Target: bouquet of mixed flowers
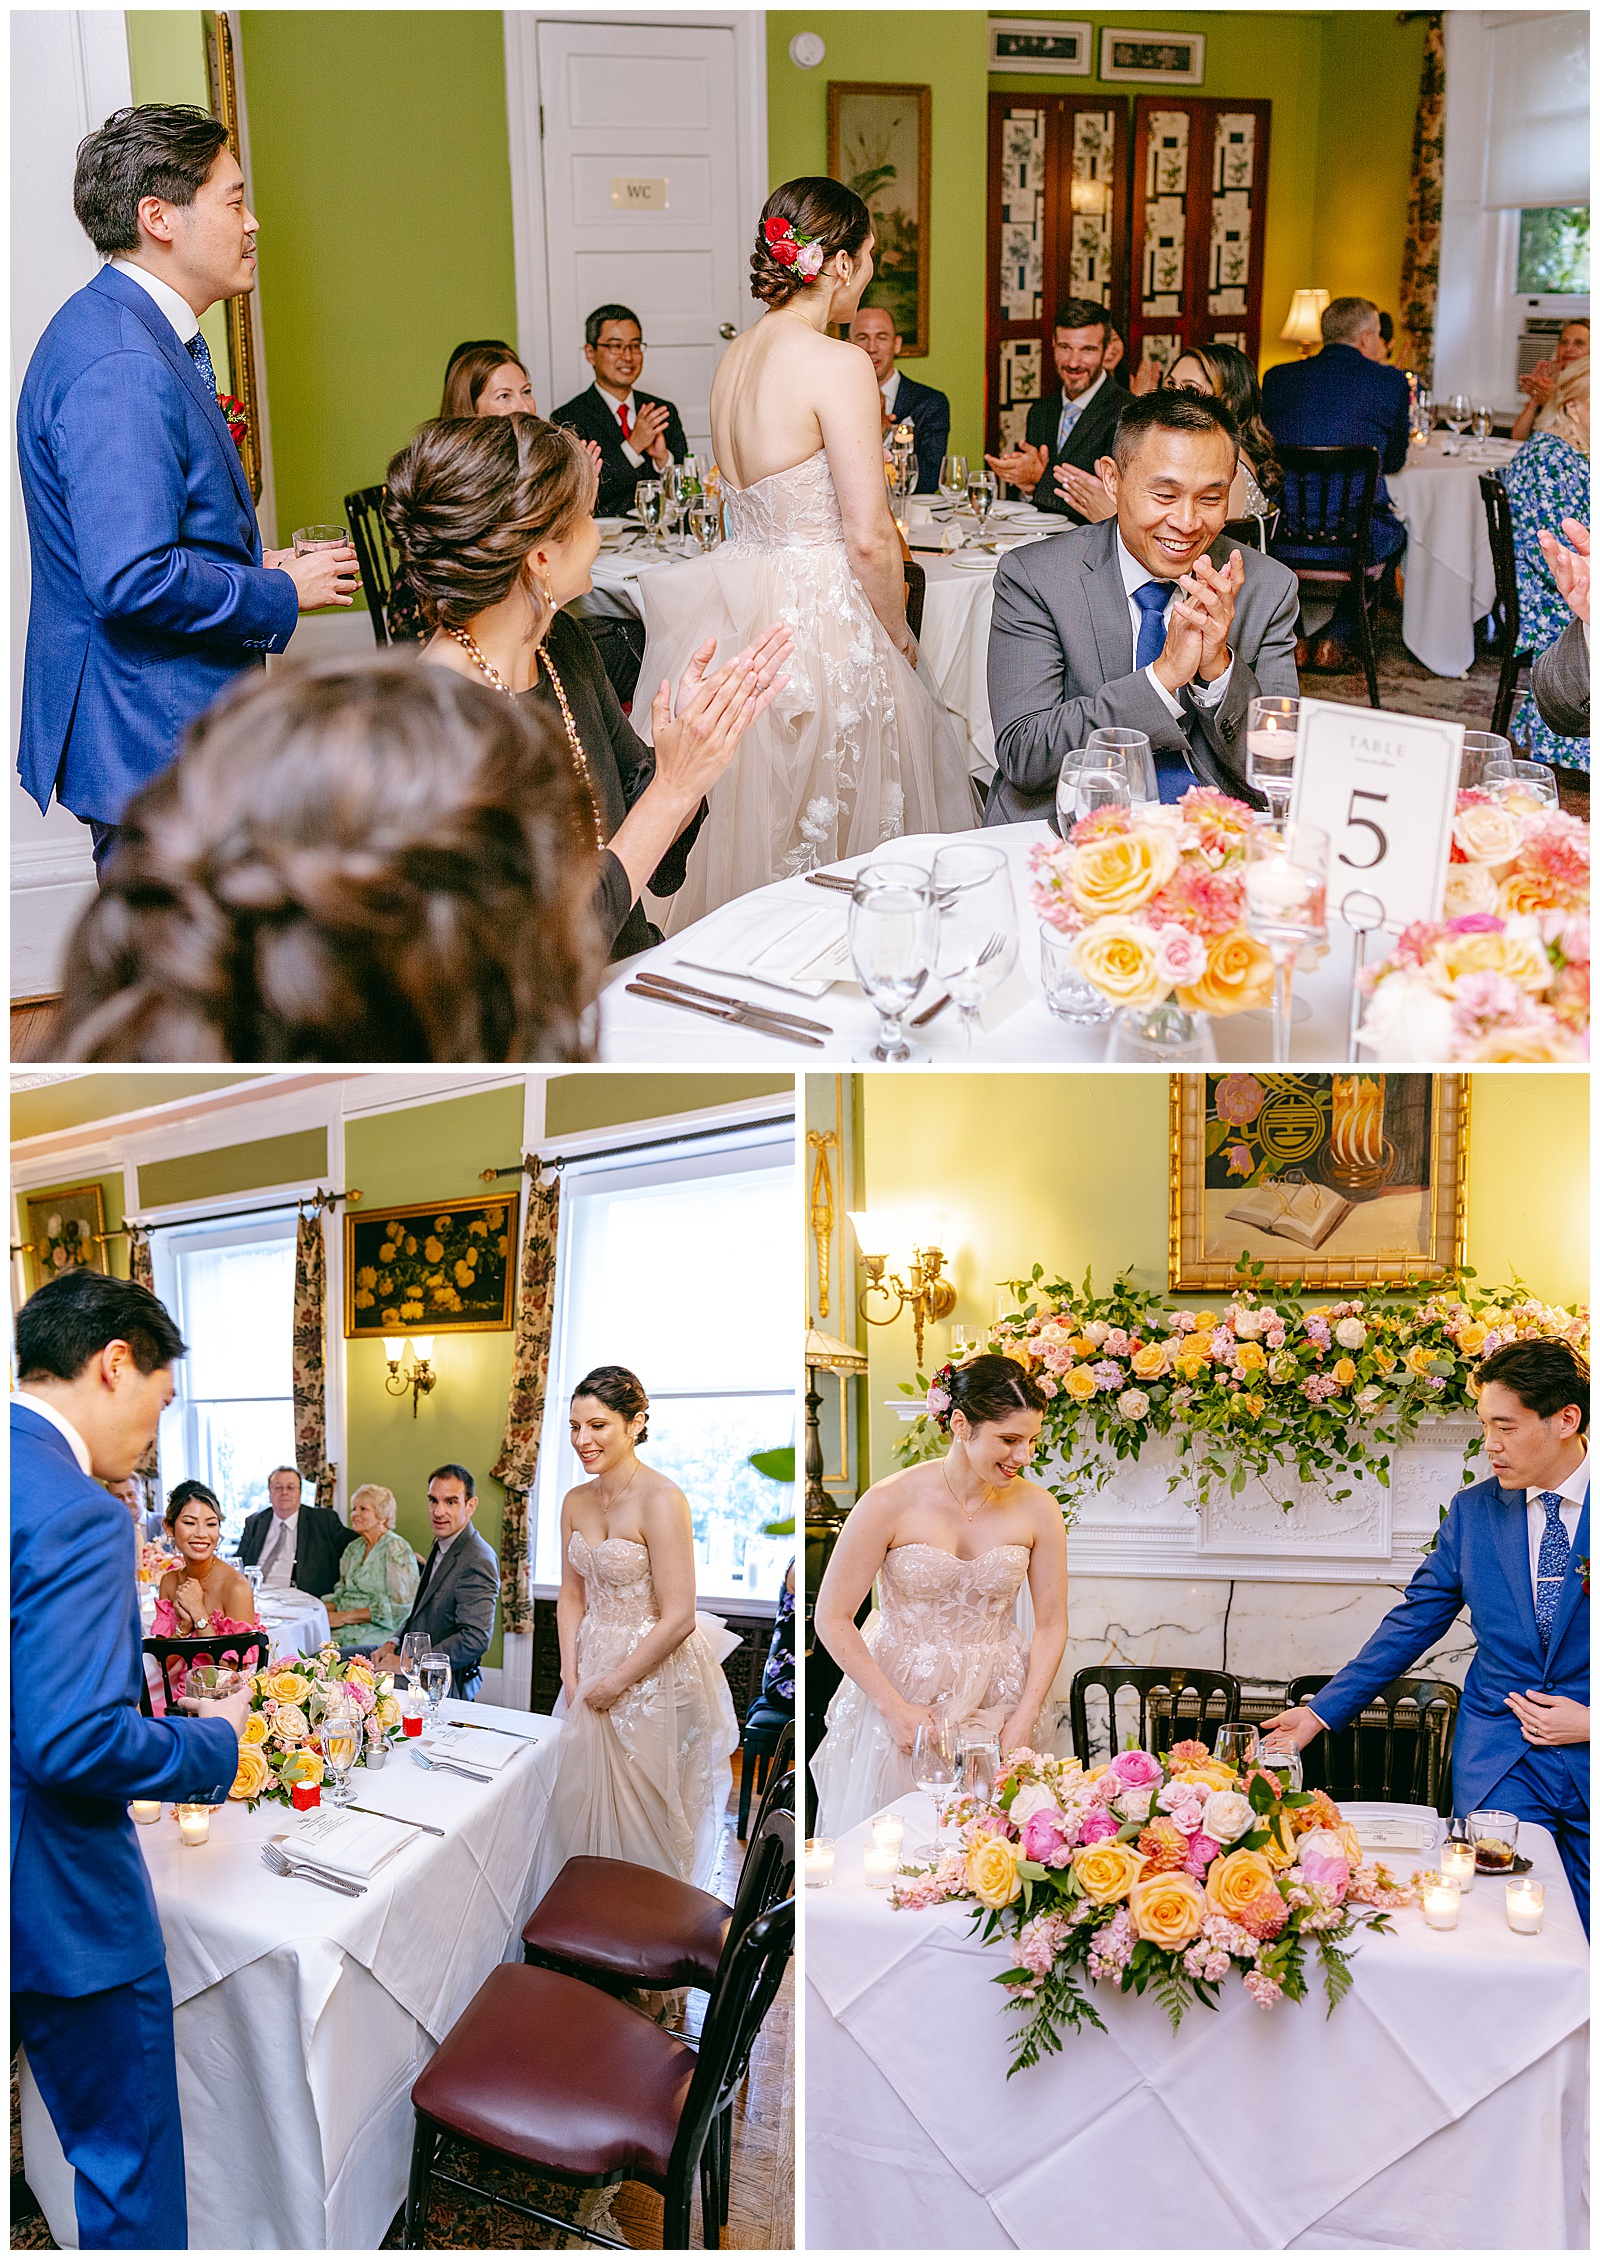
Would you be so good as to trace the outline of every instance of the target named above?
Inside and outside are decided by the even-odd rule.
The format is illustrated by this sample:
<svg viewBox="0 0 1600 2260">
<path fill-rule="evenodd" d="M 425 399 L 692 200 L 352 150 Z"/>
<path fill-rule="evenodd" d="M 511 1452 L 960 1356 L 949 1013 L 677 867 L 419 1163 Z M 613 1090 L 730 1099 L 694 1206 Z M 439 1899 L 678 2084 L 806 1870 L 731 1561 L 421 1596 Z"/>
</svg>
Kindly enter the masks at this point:
<svg viewBox="0 0 1600 2260">
<path fill-rule="evenodd" d="M 240 1740 L 239 1768 L 229 1796 L 253 1807 L 264 1799 L 286 1804 L 295 1785 L 320 1785 L 326 1766 L 320 1744 L 320 1724 L 334 1689 L 352 1697 L 362 1711 L 365 1746 L 398 1742 L 402 1737 L 401 1715 L 391 1675 L 377 1673 L 363 1657 L 344 1658 L 336 1645 L 329 1642 L 312 1657 L 297 1657 L 251 1677 L 251 1705 Z"/>
<path fill-rule="evenodd" d="M 1469 1271 L 1423 1295 L 1402 1284 L 1338 1302 L 1308 1305 L 1297 1286 L 1261 1291 L 1264 1266 L 1241 1257 L 1239 1291 L 1222 1312 L 1169 1307 L 1163 1297 L 1119 1278 L 1109 1296 L 1061 1279 L 1046 1284 L 1041 1266 L 1010 1287 L 1019 1307 L 966 1349 L 965 1357 L 993 1351 L 1016 1359 L 1034 1374 L 1047 1400 L 1039 1442 L 1042 1477 L 1066 1511 L 1111 1479 L 1116 1461 L 1138 1456 L 1152 1436 L 1172 1434 L 1178 1444 L 1168 1489 L 1191 1483 L 1202 1499 L 1218 1484 L 1235 1493 L 1281 1466 L 1306 1483 L 1368 1474 L 1387 1487 L 1391 1452 L 1414 1437 L 1424 1415 L 1469 1412 L 1474 1405 L 1473 1366 L 1506 1341 L 1534 1337 L 1563 1338 L 1588 1354 L 1589 1312 L 1543 1305 L 1518 1287 L 1479 1292 Z M 928 1405 L 899 1446 L 900 1464 L 914 1464 L 946 1449 L 933 1415 L 948 1409 L 948 1390 L 919 1376 L 915 1388 Z"/>
<path fill-rule="evenodd" d="M 1441 920 L 1415 923 L 1402 932 L 1392 953 L 1364 976 L 1368 1001 L 1362 1038 L 1387 1057 L 1489 1063 L 1581 1060 L 1587 1058 L 1590 1005 L 1590 835 L 1586 822 L 1545 808 L 1505 803 L 1477 790 L 1459 793 Z"/>
<path fill-rule="evenodd" d="M 1105 2026 L 1078 1977 L 1157 1997 L 1176 2028 L 1192 2002 L 1214 2006 L 1219 1987 L 1236 1968 L 1258 2006 L 1307 1996 L 1309 1952 L 1317 1954 L 1330 2014 L 1352 1982 L 1346 1947 L 1359 1922 L 1386 1930 L 1388 1909 L 1412 1902 L 1415 1887 L 1364 1861 L 1359 1840 L 1326 1792 L 1286 1792 L 1276 1774 L 1252 1766 L 1243 1777 L 1191 1739 L 1158 1756 L 1131 1748 L 1095 1770 L 1022 1748 L 1010 1753 L 987 1800 L 967 1800 L 958 1812 L 962 1845 L 933 1868 L 900 1877 L 892 1903 L 905 1909 L 971 1899 L 985 1939 L 1013 1936 L 1016 1963 L 995 1978 L 1022 2015 L 1012 2073 L 1061 2048 L 1062 2027 Z"/>
<path fill-rule="evenodd" d="M 1269 951 L 1245 930 L 1245 842 L 1253 820 L 1250 808 L 1212 788 L 1194 787 L 1173 807 L 1098 810 L 1077 822 L 1066 840 L 1038 845 L 1031 853 L 1031 899 L 1044 922 L 1074 940 L 1074 964 L 1083 978 L 1119 1007 L 1147 1008 L 1171 1001 L 1185 1010 L 1223 1015 L 1264 1006 L 1271 999 L 1273 968 Z"/>
</svg>

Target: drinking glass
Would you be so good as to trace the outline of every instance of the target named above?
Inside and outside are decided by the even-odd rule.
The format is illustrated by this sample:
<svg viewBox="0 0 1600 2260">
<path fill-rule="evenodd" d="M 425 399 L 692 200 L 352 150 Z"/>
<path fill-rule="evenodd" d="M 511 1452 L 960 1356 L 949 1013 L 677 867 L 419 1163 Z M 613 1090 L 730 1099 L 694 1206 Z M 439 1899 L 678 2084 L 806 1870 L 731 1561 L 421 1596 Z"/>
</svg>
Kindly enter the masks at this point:
<svg viewBox="0 0 1600 2260">
<path fill-rule="evenodd" d="M 661 472 L 660 483 L 662 492 L 661 523 L 663 534 L 670 535 L 676 532 L 681 522 L 685 506 L 681 466 L 670 461 Z"/>
<path fill-rule="evenodd" d="M 1173 1000 L 1147 1007 L 1117 1009 L 1106 1052 L 1107 1061 L 1131 1064 L 1176 1066 L 1213 1064 L 1218 1056 L 1210 1021 L 1206 1014 L 1189 1010 Z"/>
<path fill-rule="evenodd" d="M 1055 829 L 1067 840 L 1075 823 L 1103 806 L 1131 807 L 1133 795 L 1123 755 L 1115 749 L 1106 749 L 1092 761 L 1087 753 L 1070 753 L 1065 756 L 1058 776 L 1055 800 Z"/>
<path fill-rule="evenodd" d="M 938 851 L 932 868 L 932 889 L 936 912 L 934 970 L 960 1011 L 970 1060 L 975 1019 L 979 1006 L 1009 975 L 1016 963 L 1019 945 L 1017 914 L 1008 861 L 1003 849 L 963 844 Z"/>
<path fill-rule="evenodd" d="M 1103 757 L 1109 754 L 1119 754 L 1129 780 L 1131 800 L 1134 807 L 1159 805 L 1159 792 L 1150 740 L 1144 732 L 1124 728 L 1103 728 L 1091 732 L 1084 747 L 1085 764 L 1102 767 L 1108 765 Z"/>
<path fill-rule="evenodd" d="M 966 456 L 959 454 L 948 454 L 942 457 L 939 474 L 939 485 L 941 493 L 947 502 L 954 504 L 959 501 L 968 484 L 968 462 Z"/>
<path fill-rule="evenodd" d="M 1470 398 L 1459 390 L 1450 396 L 1443 411 L 1443 419 L 1449 431 L 1459 436 L 1471 423 L 1473 410 Z"/>
<path fill-rule="evenodd" d="M 977 521 L 977 535 L 981 542 L 984 535 L 987 519 L 998 497 L 998 482 L 994 474 L 986 468 L 969 472 L 966 489 L 967 499 Z"/>
<path fill-rule="evenodd" d="M 403 1666 L 410 1684 L 414 1687 L 418 1685 L 421 1659 L 431 1648 L 431 1638 L 427 1633 L 413 1632 L 405 1635 L 400 1644 L 400 1652 Z"/>
<path fill-rule="evenodd" d="M 1258 820 L 1246 839 L 1246 922 L 1248 931 L 1270 949 L 1274 965 L 1274 1064 L 1288 1064 L 1294 958 L 1307 943 L 1321 943 L 1326 937 L 1326 891 L 1330 842 L 1325 830 L 1305 824 L 1276 824 Z"/>
<path fill-rule="evenodd" d="M 1076 1025 L 1095 1025 L 1110 1019 L 1115 1007 L 1078 969 L 1075 960 L 1076 938 L 1048 925 L 1040 925 L 1041 986 L 1048 1010 L 1056 1017 Z"/>
<path fill-rule="evenodd" d="M 296 530 L 293 537 L 294 554 L 298 557 L 325 549 L 348 547 L 351 539 L 345 527 L 329 525 L 313 525 Z"/>
<path fill-rule="evenodd" d="M 635 488 L 635 510 L 644 528 L 656 545 L 660 545 L 664 494 L 663 483 L 659 480 L 641 480 Z"/>
<path fill-rule="evenodd" d="M 689 530 L 703 552 L 707 552 L 719 545 L 722 535 L 720 508 L 713 498 L 699 492 L 692 501 L 688 513 Z"/>
<path fill-rule="evenodd" d="M 1286 697 L 1256 697 L 1249 702 L 1246 745 L 1248 782 L 1266 797 L 1275 823 L 1285 822 L 1292 793 L 1297 754 L 1299 699 Z"/>
<path fill-rule="evenodd" d="M 1558 786 L 1554 772 L 1547 764 L 1517 759 L 1507 764 L 1498 764 L 1485 781 L 1485 788 L 1495 798 L 1521 814 L 1539 814 L 1559 808 Z"/>
<path fill-rule="evenodd" d="M 1285 1792 L 1298 1792 L 1303 1788 L 1304 1770 L 1300 1752 L 1292 1743 L 1276 1744 L 1270 1741 L 1260 1745 L 1256 1755 L 1258 1765 L 1278 1777 L 1281 1789 Z"/>
<path fill-rule="evenodd" d="M 964 1735 L 960 1736 L 959 1753 L 961 1777 L 960 1785 L 962 1796 L 978 1799 L 986 1803 L 992 1798 L 995 1782 L 1000 1770 L 1000 1755 L 998 1735 Z"/>
<path fill-rule="evenodd" d="M 1246 1722 L 1224 1722 L 1217 1729 L 1213 1754 L 1219 1763 L 1229 1766 L 1242 1775 L 1257 1758 L 1259 1749 L 1259 1735 L 1256 1727 Z"/>
<path fill-rule="evenodd" d="M 948 1720 L 936 1714 L 932 1720 L 917 1726 L 911 1756 L 911 1773 L 916 1786 L 934 1800 L 936 1811 L 936 1832 L 933 1840 L 918 1847 L 915 1857 L 920 1860 L 938 1862 L 943 1856 L 944 1816 L 948 1802 L 959 1784 L 960 1776 L 956 1734 Z"/>
<path fill-rule="evenodd" d="M 321 1736 L 325 1761 L 335 1780 L 330 1801 L 341 1806 L 350 1800 L 348 1778 L 360 1753 L 363 1736 L 363 1716 L 353 1697 L 335 1690 L 324 1701 Z"/>
<path fill-rule="evenodd" d="M 1468 1833 L 1474 1849 L 1479 1872 L 1510 1872 L 1515 1862 L 1518 1831 L 1518 1818 L 1506 1813 L 1485 1809 L 1468 1814 Z"/>
<path fill-rule="evenodd" d="M 856 979 L 880 1016 L 879 1040 L 867 1057 L 878 1063 L 903 1063 L 912 1057 L 902 1024 L 905 1013 L 921 991 L 931 970 L 934 916 L 928 871 L 913 864 L 887 862 L 863 868 L 852 891 L 847 928 L 849 950 Z"/>
<path fill-rule="evenodd" d="M 452 1674 L 448 1657 L 440 1651 L 429 1649 L 422 1657 L 419 1668 L 420 1685 L 429 1710 L 428 1722 L 430 1730 L 437 1727 L 442 1704 L 449 1694 Z"/>
<path fill-rule="evenodd" d="M 1491 778 L 1497 774 L 1509 778 L 1514 757 L 1510 739 L 1488 731 L 1468 731 L 1464 733 L 1460 773 L 1460 789 L 1485 789 Z"/>
<path fill-rule="evenodd" d="M 1492 405 L 1485 403 L 1478 403 L 1473 405 L 1471 427 L 1474 439 L 1478 441 L 1486 441 L 1492 436 L 1495 412 Z"/>
</svg>

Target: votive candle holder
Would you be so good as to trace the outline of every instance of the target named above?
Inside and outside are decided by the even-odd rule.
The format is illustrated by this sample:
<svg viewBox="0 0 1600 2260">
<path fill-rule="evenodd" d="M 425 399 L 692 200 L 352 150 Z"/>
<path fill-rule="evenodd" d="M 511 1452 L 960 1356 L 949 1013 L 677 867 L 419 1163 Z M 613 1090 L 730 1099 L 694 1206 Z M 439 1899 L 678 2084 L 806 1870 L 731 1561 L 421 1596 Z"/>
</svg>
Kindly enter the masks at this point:
<svg viewBox="0 0 1600 2260">
<path fill-rule="evenodd" d="M 130 1810 L 135 1823 L 144 1826 L 152 1825 L 160 1819 L 161 1809 L 161 1800 L 133 1800 L 130 1805 Z"/>
<path fill-rule="evenodd" d="M 1458 1924 L 1461 1889 L 1455 1880 L 1441 1878 L 1439 1882 L 1424 1886 L 1422 1906 L 1425 1923 L 1431 1928 L 1438 1930 L 1453 1930 Z"/>
<path fill-rule="evenodd" d="M 866 1880 L 871 1889 L 887 1889 L 896 1874 L 899 1863 L 899 1850 L 874 1845 L 863 1847 L 863 1858 Z"/>
<path fill-rule="evenodd" d="M 1450 1840 L 1442 1847 L 1439 1865 L 1442 1878 L 1455 1882 L 1463 1895 L 1472 1892 L 1476 1872 L 1476 1850 L 1470 1841 Z"/>
<path fill-rule="evenodd" d="M 835 1843 L 833 1839 L 817 1838 L 806 1840 L 803 1859 L 804 1880 L 807 1888 L 829 1888 L 834 1880 L 835 1856 Z"/>
<path fill-rule="evenodd" d="M 1541 1930 L 1544 1905 L 1544 1884 L 1527 1877 L 1508 1879 L 1505 1887 L 1507 1918 L 1510 1929 L 1518 1934 L 1533 1935 Z"/>
<path fill-rule="evenodd" d="M 903 1815 L 893 1811 L 874 1817 L 870 1829 L 873 1845 L 878 1848 L 899 1854 L 903 1842 L 906 1824 Z"/>
<path fill-rule="evenodd" d="M 208 1840 L 211 1807 L 205 1805 L 179 1804 L 176 1809 L 181 1841 L 187 1847 L 195 1847 L 205 1844 Z"/>
</svg>

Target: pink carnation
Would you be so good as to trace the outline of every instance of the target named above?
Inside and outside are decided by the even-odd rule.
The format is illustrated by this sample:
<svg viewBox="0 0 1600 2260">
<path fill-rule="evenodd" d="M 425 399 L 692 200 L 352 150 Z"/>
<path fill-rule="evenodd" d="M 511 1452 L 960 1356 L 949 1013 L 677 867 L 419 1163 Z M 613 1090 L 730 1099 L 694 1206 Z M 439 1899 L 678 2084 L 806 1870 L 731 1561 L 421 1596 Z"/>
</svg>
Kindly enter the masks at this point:
<svg viewBox="0 0 1600 2260">
<path fill-rule="evenodd" d="M 1277 1936 L 1288 1920 L 1288 1908 L 1276 1889 L 1262 1891 L 1239 1912 L 1237 1920 L 1255 1939 L 1266 1941 Z"/>
<path fill-rule="evenodd" d="M 1094 811 L 1074 824 L 1070 837 L 1072 846 L 1081 846 L 1107 836 L 1122 834 L 1132 831 L 1133 821 L 1131 811 L 1113 806 L 1107 806 Z"/>
<path fill-rule="evenodd" d="M 1242 880 L 1237 875 L 1208 869 L 1204 863 L 1184 862 L 1144 907 L 1144 915 L 1156 924 L 1175 923 L 1201 936 L 1213 938 L 1231 931 L 1242 923 L 1244 899 Z"/>
</svg>

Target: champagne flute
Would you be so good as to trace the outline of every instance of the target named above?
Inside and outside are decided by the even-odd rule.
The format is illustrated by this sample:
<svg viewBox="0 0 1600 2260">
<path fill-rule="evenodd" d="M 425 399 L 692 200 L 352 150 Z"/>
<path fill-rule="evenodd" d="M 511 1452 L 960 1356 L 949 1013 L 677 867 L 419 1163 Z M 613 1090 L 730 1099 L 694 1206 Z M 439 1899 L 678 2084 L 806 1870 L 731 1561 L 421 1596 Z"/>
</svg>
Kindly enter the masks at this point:
<svg viewBox="0 0 1600 2260">
<path fill-rule="evenodd" d="M 1268 800 L 1274 823 L 1285 822 L 1293 787 L 1298 741 L 1299 698 L 1279 697 L 1255 697 L 1249 702 L 1246 741 L 1248 782 Z"/>
<path fill-rule="evenodd" d="M 1007 857 L 1002 849 L 963 844 L 938 851 L 932 869 L 932 889 L 937 913 L 934 969 L 958 1008 L 965 1033 L 967 1058 L 971 1058 L 974 1023 L 979 1006 L 1009 975 L 1016 963 L 1019 945 L 1017 914 Z"/>
<path fill-rule="evenodd" d="M 913 864 L 884 863 L 865 867 L 857 876 L 848 913 L 848 944 L 856 980 L 881 1017 L 878 1043 L 866 1057 L 880 1063 L 903 1063 L 912 1057 L 902 1026 L 904 1015 L 927 981 L 933 952 L 933 908 L 927 871 Z"/>
<path fill-rule="evenodd" d="M 1288 1064 L 1292 974 L 1295 957 L 1307 943 L 1320 943 L 1326 936 L 1326 891 L 1330 840 L 1325 830 L 1305 824 L 1278 824 L 1257 820 L 1246 841 L 1246 923 L 1250 934 L 1267 945 L 1274 963 L 1274 1064 Z"/>
<path fill-rule="evenodd" d="M 363 1716 L 353 1697 L 343 1694 L 331 1696 L 325 1704 L 321 1728 L 324 1758 L 334 1777 L 333 1804 L 342 1805 L 350 1800 L 348 1777 L 359 1755 L 363 1734 Z"/>
<path fill-rule="evenodd" d="M 968 483 L 968 460 L 963 454 L 948 454 L 942 457 L 939 474 L 939 485 L 941 494 L 949 504 L 956 505 L 965 491 Z"/>
<path fill-rule="evenodd" d="M 960 1783 L 957 1739 L 949 1721 L 936 1711 L 932 1719 L 917 1726 L 911 1754 L 911 1773 L 916 1786 L 933 1799 L 936 1810 L 936 1832 L 932 1841 L 917 1847 L 916 1859 L 937 1862 L 944 1856 L 943 1838 L 945 1814 L 949 1799 Z"/>
</svg>

